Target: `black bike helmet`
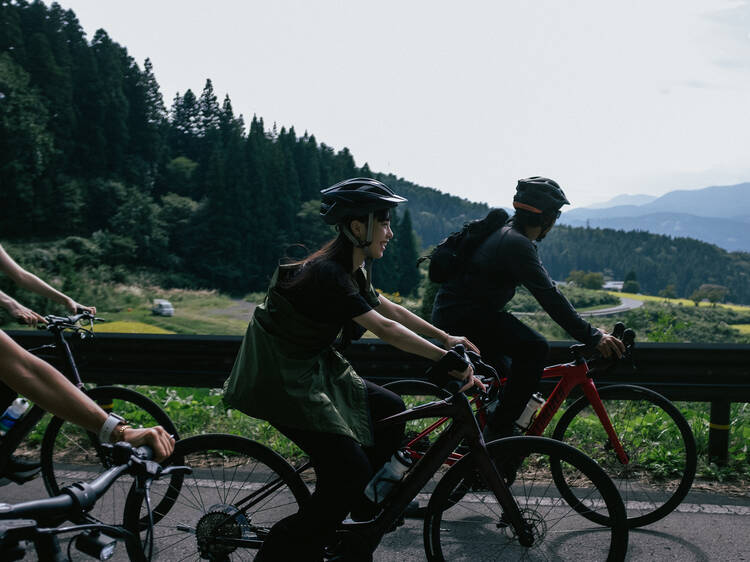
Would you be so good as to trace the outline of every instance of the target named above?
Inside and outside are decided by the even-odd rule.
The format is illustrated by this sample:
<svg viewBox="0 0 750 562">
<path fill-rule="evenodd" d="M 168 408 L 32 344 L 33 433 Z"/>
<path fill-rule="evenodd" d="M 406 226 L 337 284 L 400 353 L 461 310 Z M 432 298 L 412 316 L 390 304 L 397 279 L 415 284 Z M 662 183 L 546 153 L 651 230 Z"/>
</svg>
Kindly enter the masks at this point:
<svg viewBox="0 0 750 562">
<path fill-rule="evenodd" d="M 338 183 L 326 189 L 321 190 L 322 196 L 320 211 L 321 216 L 326 223 L 331 225 L 342 224 L 351 217 L 364 216 L 379 210 L 395 207 L 399 203 L 407 201 L 408 200 L 397 195 L 387 186 L 381 182 L 370 178 L 351 178 Z"/>
<path fill-rule="evenodd" d="M 520 210 L 539 215 L 545 214 L 548 215 L 556 214 L 563 205 L 570 204 L 559 184 L 553 180 L 539 176 L 533 176 L 518 181 L 516 192 L 513 201 L 513 205 L 516 210 Z"/>
<path fill-rule="evenodd" d="M 397 195 L 387 186 L 381 182 L 370 178 L 352 178 L 338 183 L 322 191 L 320 214 L 325 222 L 336 226 L 339 231 L 350 240 L 355 247 L 362 248 L 369 246 L 372 242 L 375 212 L 394 207 L 408 199 Z M 367 233 L 365 240 L 360 240 L 351 232 L 347 219 L 368 216 Z M 369 289 L 371 283 L 372 258 L 366 258 L 365 275 Z"/>
</svg>

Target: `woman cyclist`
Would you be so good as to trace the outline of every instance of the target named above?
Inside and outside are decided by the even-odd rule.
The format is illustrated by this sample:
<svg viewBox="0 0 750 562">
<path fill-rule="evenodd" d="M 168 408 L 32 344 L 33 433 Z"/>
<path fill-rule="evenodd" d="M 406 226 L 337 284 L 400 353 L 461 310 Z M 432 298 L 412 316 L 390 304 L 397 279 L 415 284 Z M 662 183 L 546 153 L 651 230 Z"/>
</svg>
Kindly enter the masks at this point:
<svg viewBox="0 0 750 562">
<path fill-rule="evenodd" d="M 348 512 L 356 520 L 370 520 L 376 511 L 362 493 L 373 472 L 383 465 L 402 442 L 403 426 L 374 431 L 372 422 L 405 410 L 400 397 L 357 376 L 347 361 L 332 347 L 340 331 L 345 342 L 362 335 L 366 329 L 397 348 L 440 362 L 453 375 L 470 385 L 481 385 L 465 362 L 455 362 L 455 353 L 445 351 L 416 334 L 436 339 L 448 349 L 460 343 L 476 351 L 476 347 L 463 337 L 451 336 L 374 291 L 370 279 L 371 261 L 382 257 L 393 234 L 390 228 L 390 210 L 405 200 L 379 181 L 354 177 L 322 191 L 321 216 L 326 223 L 337 226 L 338 236 L 302 261 L 277 268 L 263 304 L 256 308 L 225 389 L 225 402 L 249 415 L 267 420 L 310 456 L 316 471 L 316 490 L 298 513 L 275 524 L 256 559 L 260 561 L 322 561 L 323 547 Z M 369 552 L 362 554 L 362 560 L 371 560 Z"/>
<path fill-rule="evenodd" d="M 46 411 L 97 434 L 105 441 L 127 441 L 134 445 L 151 445 L 157 459 L 161 460 L 169 456 L 173 449 L 174 441 L 161 426 L 136 430 L 124 423 L 124 419 L 112 414 L 108 414 L 70 382 L 65 376 L 50 365 L 22 348 L 5 333 L 0 330 L 0 412 L 5 409 L 19 393 L 37 404 Z M 18 265 L 0 245 L 0 270 L 20 287 L 39 294 L 64 305 L 73 314 L 83 310 L 95 313 L 96 307 L 84 307 Z M 45 322 L 43 317 L 0 290 L 0 303 L 19 323 L 34 325 Z M 19 479 L 17 475 L 29 476 L 38 470 L 39 465 L 12 456 L 7 463 L 4 475 L 11 479 Z"/>
</svg>

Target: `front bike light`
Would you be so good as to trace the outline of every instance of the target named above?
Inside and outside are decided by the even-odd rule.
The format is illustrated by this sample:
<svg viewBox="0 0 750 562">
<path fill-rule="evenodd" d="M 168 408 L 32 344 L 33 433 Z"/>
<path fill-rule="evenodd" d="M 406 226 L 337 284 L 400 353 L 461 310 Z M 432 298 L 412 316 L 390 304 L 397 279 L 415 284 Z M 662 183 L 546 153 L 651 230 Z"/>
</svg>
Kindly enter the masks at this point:
<svg viewBox="0 0 750 562">
<path fill-rule="evenodd" d="M 88 533 L 83 533 L 77 536 L 75 541 L 75 545 L 78 550 L 98 560 L 108 560 L 113 556 L 116 545 L 116 540 L 109 537 L 104 536 L 97 532 L 92 532 Z"/>
</svg>

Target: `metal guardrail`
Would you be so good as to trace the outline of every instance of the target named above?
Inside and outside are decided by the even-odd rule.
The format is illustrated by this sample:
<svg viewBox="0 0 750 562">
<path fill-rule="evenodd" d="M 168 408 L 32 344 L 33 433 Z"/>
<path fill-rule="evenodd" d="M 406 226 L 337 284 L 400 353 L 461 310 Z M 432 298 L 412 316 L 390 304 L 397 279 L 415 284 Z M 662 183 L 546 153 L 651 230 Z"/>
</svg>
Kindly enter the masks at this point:
<svg viewBox="0 0 750 562">
<path fill-rule="evenodd" d="M 623 363 L 610 373 L 597 378 L 601 384 L 630 383 L 653 389 L 672 400 L 711 402 L 709 454 L 720 461 L 727 458 L 730 409 L 731 402 L 750 402 L 750 345 L 732 344 L 673 344 L 637 343 L 635 354 L 635 368 Z M 92 340 L 70 340 L 83 381 L 99 384 L 139 384 L 163 386 L 219 388 L 229 374 L 241 341 L 240 336 L 211 336 L 108 334 L 100 333 Z M 424 372 L 430 364 L 428 360 L 403 352 L 379 341 L 364 340 L 352 344 L 344 353 L 360 375 L 378 384 L 408 378 L 425 379 Z M 9 335 L 26 348 L 37 347 L 52 341 L 47 333 L 25 331 L 8 331 Z M 572 342 L 551 342 L 550 365 L 569 361 L 568 347 Z M 554 383 L 544 381 L 542 391 L 549 394 Z M 41 355 L 60 368 L 56 355 Z"/>
</svg>

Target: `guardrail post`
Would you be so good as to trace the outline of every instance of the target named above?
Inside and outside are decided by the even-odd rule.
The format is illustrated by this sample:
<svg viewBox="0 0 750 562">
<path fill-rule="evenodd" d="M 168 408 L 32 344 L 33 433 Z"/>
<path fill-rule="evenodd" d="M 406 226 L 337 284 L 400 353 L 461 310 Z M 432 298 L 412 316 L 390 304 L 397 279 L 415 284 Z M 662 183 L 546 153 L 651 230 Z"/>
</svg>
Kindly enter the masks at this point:
<svg viewBox="0 0 750 562">
<path fill-rule="evenodd" d="M 721 466 L 726 465 L 728 460 L 730 420 L 730 402 L 726 400 L 711 401 L 709 432 L 709 460 Z"/>
</svg>

